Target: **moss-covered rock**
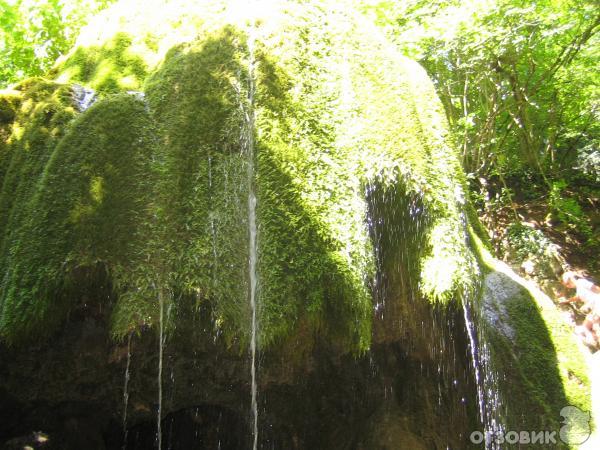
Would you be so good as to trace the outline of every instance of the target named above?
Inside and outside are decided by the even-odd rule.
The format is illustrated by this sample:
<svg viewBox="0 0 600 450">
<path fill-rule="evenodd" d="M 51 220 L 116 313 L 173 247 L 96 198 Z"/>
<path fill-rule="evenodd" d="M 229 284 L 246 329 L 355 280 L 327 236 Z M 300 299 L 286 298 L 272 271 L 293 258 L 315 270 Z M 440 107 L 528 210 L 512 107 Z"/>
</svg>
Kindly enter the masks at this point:
<svg viewBox="0 0 600 450">
<path fill-rule="evenodd" d="M 44 135 L 42 143 L 29 140 L 14 150 L 13 161 L 8 173 L 16 178 L 12 187 L 6 177 L 2 200 L 8 219 L 4 232 L 3 251 L 2 314 L 0 322 L 3 337 L 9 341 L 30 335 L 38 335 L 64 319 L 74 296 L 69 294 L 76 283 L 75 274 L 83 268 L 102 265 L 111 273 L 113 285 L 126 296 L 143 255 L 140 251 L 148 236 L 140 226 L 149 223 L 149 197 L 152 187 L 152 173 L 149 163 L 154 143 L 150 133 L 152 129 L 142 102 L 130 95 L 124 94 L 99 103 L 73 123 L 54 147 L 46 148 L 53 142 Z M 143 299 L 139 296 L 136 311 L 144 310 Z M 27 150 L 29 144 L 34 151 L 46 153 L 32 155 Z M 28 122 L 39 132 L 41 127 L 36 122 Z M 135 316 L 140 324 L 146 318 Z M 16 173 L 17 163 L 22 171 Z M 15 200 L 13 188 L 19 195 Z"/>
<path fill-rule="evenodd" d="M 255 190 L 257 199 L 260 341 L 263 346 L 286 339 L 302 327 L 306 337 L 321 335 L 347 349 L 363 351 L 371 344 L 372 293 L 378 265 L 372 240 L 373 214 L 388 222 L 369 201 L 384 202 L 393 189 L 419 201 L 419 207 L 389 226 L 398 230 L 419 216 L 419 245 L 410 246 L 412 289 L 423 299 L 444 304 L 475 285 L 477 269 L 467 244 L 461 210 L 463 183 L 457 158 L 447 141 L 442 108 L 423 69 L 399 55 L 358 16 L 339 6 L 279 1 L 248 15 L 232 14 L 231 4 L 223 8 L 201 4 L 159 17 L 154 7 L 133 12 L 126 1 L 99 17 L 95 33 L 85 31 L 77 46 L 53 71 L 58 81 L 85 83 L 107 99 L 85 112 L 64 137 L 34 145 L 45 157 L 30 156 L 38 169 L 24 178 L 12 169 L 5 182 L 30 185 L 27 201 L 18 200 L 24 223 L 9 228 L 21 238 L 5 238 L 2 335 L 9 340 L 23 327 L 43 329 L 64 284 L 72 269 L 101 263 L 114 277 L 113 283 L 120 296 L 114 318 L 114 335 L 122 336 L 141 323 L 154 322 L 158 291 L 174 306 L 183 295 L 212 303 L 216 326 L 233 339 L 247 339 L 250 313 L 248 298 L 248 193 Z M 144 90 L 147 105 L 128 110 L 116 91 Z M 131 152 L 147 157 L 143 164 L 109 158 L 135 158 Z M 14 125 L 9 142 L 18 141 L 19 127 Z M 7 187 L 3 200 L 11 205 L 14 198 Z M 177 11 L 178 2 L 169 2 L 169 11 Z M 7 151 L 20 154 L 12 143 Z"/>
<path fill-rule="evenodd" d="M 492 366 L 498 374 L 498 387 L 500 395 L 498 416 L 506 430 L 549 430 L 558 432 L 562 425 L 561 410 L 567 406 L 574 406 L 585 412 L 591 411 L 590 382 L 584 356 L 570 326 L 551 300 L 532 283 L 520 277 L 502 262 L 494 259 L 480 246 L 485 275 L 481 298 L 482 335 L 488 344 Z M 568 448 L 567 444 L 559 441 L 556 445 Z M 575 424 L 585 428 L 589 423 Z"/>
<path fill-rule="evenodd" d="M 17 289 L 11 280 L 17 270 L 34 272 L 41 267 L 29 266 L 15 254 L 15 249 L 29 240 L 30 236 L 26 230 L 28 224 L 34 220 L 36 210 L 32 208 L 37 186 L 56 145 L 64 135 L 66 129 L 75 116 L 69 87 L 42 79 L 33 78 L 25 81 L 15 87 L 13 97 L 19 100 L 12 103 L 12 122 L 3 135 L 0 158 L 0 254 L 0 269 L 2 276 L 0 283 L 0 329 L 11 328 L 17 331 L 20 313 L 13 308 L 9 299 Z M 30 311 L 34 311 L 41 304 L 31 299 L 23 304 Z M 16 295 L 31 295 L 26 289 Z M 1 333 L 5 338 L 10 339 L 10 334 Z"/>
<path fill-rule="evenodd" d="M 0 180 L 4 180 L 6 170 L 9 164 L 10 157 L 9 154 L 8 141 L 11 134 L 13 124 L 17 114 L 22 98 L 21 92 L 16 90 L 4 90 L 0 92 Z"/>
</svg>

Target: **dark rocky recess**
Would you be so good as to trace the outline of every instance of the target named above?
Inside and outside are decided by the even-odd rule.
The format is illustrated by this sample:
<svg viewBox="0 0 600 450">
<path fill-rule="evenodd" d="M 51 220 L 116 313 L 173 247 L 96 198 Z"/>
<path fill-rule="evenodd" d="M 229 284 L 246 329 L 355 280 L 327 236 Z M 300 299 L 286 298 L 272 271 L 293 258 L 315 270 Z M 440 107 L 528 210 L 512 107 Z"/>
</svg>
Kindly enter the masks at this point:
<svg viewBox="0 0 600 450">
<path fill-rule="evenodd" d="M 321 342 L 309 352 L 299 355 L 291 345 L 261 355 L 259 370 L 259 414 L 260 449 L 397 449 L 465 448 L 468 430 L 477 428 L 476 403 L 461 315 L 431 311 L 422 318 L 425 330 L 438 329 L 438 333 L 425 333 L 437 340 L 422 339 L 430 348 L 420 347 L 411 340 L 397 338 L 374 344 L 372 350 L 361 356 L 341 353 Z M 43 343 L 32 344 L 26 349 L 0 349 L 0 439 L 3 449 L 17 449 L 26 444 L 33 448 L 56 449 L 146 449 L 156 446 L 158 342 L 154 330 L 146 329 L 132 336 L 126 431 L 126 443 L 123 425 L 123 390 L 128 351 L 127 342 L 115 344 L 108 332 L 109 309 L 98 300 L 112 295 L 104 280 L 97 280 L 78 294 L 79 303 L 58 331 Z M 177 319 L 177 326 L 165 347 L 163 374 L 163 444 L 173 449 L 242 449 L 251 446 L 250 414 L 249 359 L 246 350 L 227 348 L 222 338 L 211 332 L 213 325 L 208 307 L 196 312 L 192 301 Z M 431 355 L 431 349 L 439 345 L 439 333 L 447 343 L 442 356 Z M 436 325 L 445 315 L 448 325 L 441 333 Z"/>
</svg>

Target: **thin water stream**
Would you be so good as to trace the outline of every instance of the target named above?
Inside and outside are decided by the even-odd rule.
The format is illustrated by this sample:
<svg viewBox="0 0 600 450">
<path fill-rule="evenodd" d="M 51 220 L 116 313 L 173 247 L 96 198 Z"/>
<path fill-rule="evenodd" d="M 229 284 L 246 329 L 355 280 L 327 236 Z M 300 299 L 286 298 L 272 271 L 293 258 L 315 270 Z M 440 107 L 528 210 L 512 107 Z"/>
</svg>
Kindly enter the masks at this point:
<svg viewBox="0 0 600 450">
<path fill-rule="evenodd" d="M 161 427 L 162 411 L 162 378 L 163 362 L 164 340 L 164 301 L 162 292 L 159 289 L 159 307 L 160 311 L 159 322 L 159 361 L 157 381 L 158 383 L 158 399 L 157 422 L 157 446 L 158 450 L 162 450 L 162 431 Z"/>
<path fill-rule="evenodd" d="M 127 443 L 128 434 L 127 423 L 127 415 L 128 409 L 129 391 L 128 389 L 130 377 L 131 353 L 131 340 L 132 336 L 131 332 L 128 336 L 127 345 L 127 358 L 125 374 L 124 378 L 123 395 L 123 399 L 124 405 L 122 422 L 123 436 L 123 443 L 122 450 L 125 450 Z"/>
<path fill-rule="evenodd" d="M 247 204 L 248 246 L 248 259 L 249 299 L 251 318 L 250 352 L 251 360 L 251 401 L 253 450 L 258 450 L 258 413 L 257 362 L 257 342 L 258 332 L 257 299 L 258 276 L 257 269 L 258 258 L 257 241 L 257 220 L 256 215 L 257 199 L 255 189 L 255 156 L 254 125 L 255 121 L 254 103 L 255 85 L 254 81 L 255 69 L 254 53 L 255 35 L 255 23 L 251 21 L 248 25 L 248 32 L 247 49 L 248 53 L 247 68 L 247 98 L 242 100 L 241 95 L 242 89 L 238 90 L 240 105 L 244 120 L 241 139 L 243 148 L 245 152 L 247 172 Z"/>
<path fill-rule="evenodd" d="M 258 417 L 256 367 L 257 339 L 257 249 L 256 198 L 254 182 L 254 174 L 255 170 L 254 163 L 254 104 L 254 35 L 251 27 L 248 39 L 248 51 L 249 55 L 248 68 L 248 107 L 245 113 L 246 125 L 246 134 L 245 138 L 247 149 L 248 211 L 249 260 L 249 266 L 251 322 L 251 339 L 250 343 L 251 357 L 251 405 L 253 420 L 253 450 L 257 450 L 258 442 Z"/>
<path fill-rule="evenodd" d="M 495 378 L 489 363 L 489 352 L 485 344 L 481 342 L 473 317 L 470 306 L 467 299 L 462 302 L 465 324 L 470 345 L 471 363 L 474 371 L 477 393 L 478 409 L 485 436 L 491 436 L 500 431 L 501 424 L 498 418 L 500 403 L 498 395 L 498 389 Z M 485 450 L 496 450 L 499 448 L 494 439 L 485 439 Z"/>
<path fill-rule="evenodd" d="M 251 404 L 253 419 L 253 450 L 257 450 L 258 436 L 258 425 L 257 386 L 256 376 L 257 330 L 256 297 L 257 276 L 256 271 L 257 254 L 256 247 L 256 221 L 255 217 L 256 199 L 254 192 L 250 191 L 248 200 L 249 206 L 249 222 L 250 244 L 249 269 L 250 273 L 250 302 L 252 318 L 251 347 L 251 356 L 252 360 L 251 367 Z"/>
<path fill-rule="evenodd" d="M 462 302 L 465 324 L 469 341 L 472 367 L 474 372 L 477 392 L 478 409 L 482 423 L 485 422 L 486 413 L 485 408 L 485 399 L 483 381 L 481 371 L 481 367 L 479 359 L 479 348 L 476 335 L 475 326 L 472 320 L 470 310 L 466 299 Z"/>
</svg>

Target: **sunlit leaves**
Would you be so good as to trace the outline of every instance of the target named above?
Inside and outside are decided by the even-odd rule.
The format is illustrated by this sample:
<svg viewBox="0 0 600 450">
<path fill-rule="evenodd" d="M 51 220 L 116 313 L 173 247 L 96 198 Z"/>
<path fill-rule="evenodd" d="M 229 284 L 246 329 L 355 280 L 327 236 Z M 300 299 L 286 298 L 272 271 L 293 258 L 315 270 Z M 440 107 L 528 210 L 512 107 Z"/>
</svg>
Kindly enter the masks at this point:
<svg viewBox="0 0 600 450">
<path fill-rule="evenodd" d="M 64 54 L 73 43 L 78 31 L 94 13 L 106 6 L 114 0 L 76 0 L 72 1 L 60 0 L 0 0 L 0 88 L 27 76 L 40 75 L 49 69 L 60 55 Z"/>
<path fill-rule="evenodd" d="M 370 11 L 406 54 L 420 59 L 435 80 L 438 91 L 444 102 L 458 142 L 462 142 L 463 162 L 468 171 L 478 174 L 511 173 L 521 170 L 531 170 L 552 175 L 558 161 L 566 161 L 560 153 L 575 155 L 577 149 L 586 146 L 597 132 L 593 126 L 594 105 L 598 105 L 598 35 L 600 19 L 594 2 L 554 1 L 524 2 L 516 0 L 496 0 L 477 2 L 440 1 L 430 2 L 414 0 L 406 2 L 366 2 Z M 517 165 L 499 165 L 499 161 L 516 161 Z M 572 133 L 581 135 L 577 141 L 567 137 Z"/>
</svg>

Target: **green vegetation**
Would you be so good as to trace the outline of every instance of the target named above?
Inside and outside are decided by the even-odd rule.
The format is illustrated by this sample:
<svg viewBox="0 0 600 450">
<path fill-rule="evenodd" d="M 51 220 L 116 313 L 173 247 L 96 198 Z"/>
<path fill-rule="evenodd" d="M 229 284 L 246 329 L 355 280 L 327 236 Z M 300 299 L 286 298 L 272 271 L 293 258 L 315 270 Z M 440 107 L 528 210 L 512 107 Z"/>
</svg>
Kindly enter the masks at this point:
<svg viewBox="0 0 600 450">
<path fill-rule="evenodd" d="M 43 176 L 44 169 L 55 147 L 62 137 L 68 124 L 75 117 L 69 87 L 39 79 L 31 79 L 17 86 L 18 90 L 2 95 L 3 103 L 12 105 L 11 109 L 14 122 L 5 125 L 7 139 L 0 148 L 0 171 L 3 175 L 0 196 L 0 266 L 3 276 L 1 288 L 2 294 L 0 327 L 4 328 L 8 324 L 15 329 L 15 335 L 23 324 L 19 312 L 11 307 L 11 299 L 16 295 L 37 295 L 30 291 L 16 292 L 16 286 L 9 286 L 8 279 L 14 276 L 14 272 L 19 265 L 21 271 L 36 270 L 32 267 L 16 264 L 15 248 L 28 239 L 23 226 L 34 219 L 30 205 L 35 195 L 38 180 Z M 32 312 L 44 306 L 30 298 L 28 302 L 18 302 L 20 306 L 28 307 Z"/>
<path fill-rule="evenodd" d="M 115 298 L 105 299 L 112 309 L 112 334 L 116 340 L 159 320 L 159 301 L 167 303 L 167 330 L 182 305 L 211 308 L 215 328 L 233 346 L 245 348 L 250 334 L 248 214 L 249 189 L 257 195 L 260 347 L 294 344 L 295 349 L 310 348 L 317 339 L 355 354 L 368 350 L 372 339 L 373 297 L 378 271 L 394 272 L 404 288 L 439 309 L 477 295 L 483 270 L 492 271 L 486 250 L 471 248 L 467 234 L 469 223 L 486 239 L 469 198 L 482 210 L 511 206 L 516 219 L 515 200 L 542 196 L 551 218 L 595 248 L 599 237 L 583 200 L 598 193 L 597 50 L 598 17 L 591 2 L 446 1 L 364 2 L 398 47 L 383 39 L 369 20 L 342 3 L 281 1 L 251 20 L 230 8 L 213 8 L 205 2 L 151 0 L 144 8 L 123 1 L 98 16 L 77 41 L 77 45 L 50 69 L 55 57 L 66 50 L 84 15 L 62 28 L 56 24 L 64 3 L 54 2 L 39 10 L 49 34 L 37 44 L 48 51 L 41 60 L 24 51 L 33 42 L 23 27 L 23 2 L 1 3 L 3 50 L 3 84 L 45 72 L 47 78 L 30 78 L 0 93 L 0 339 L 12 344 L 53 332 L 79 299 L 80 286 L 100 271 L 106 274 Z M 546 421 L 567 402 L 587 409 L 587 381 L 575 342 L 555 312 L 520 287 L 501 307 L 515 333 L 511 341 L 498 330 L 488 331 L 495 362 L 508 370 L 504 392 L 516 399 L 507 414 L 515 427 L 530 405 Z M 528 258 L 547 243 L 539 232 L 514 225 L 508 235 L 520 258 Z M 96 90 L 99 99 L 87 111 L 77 111 L 74 83 Z M 402 55 L 418 58 L 426 69 Z"/>
<path fill-rule="evenodd" d="M 80 29 L 91 16 L 115 0 L 76 0 L 67 2 L 58 0 L 39 1 L 29 0 L 0 0 L 0 88 L 29 76 L 43 75 L 54 63 L 58 57 L 64 54 L 71 48 Z"/>
<path fill-rule="evenodd" d="M 561 271 L 561 265 L 562 261 L 558 246 L 550 241 L 546 235 L 540 230 L 522 225 L 519 221 L 510 225 L 507 230 L 507 247 L 505 256 L 515 265 L 521 267 L 525 264 L 531 264 L 535 269 L 535 276 L 539 279 L 548 279 L 553 280 Z"/>
<path fill-rule="evenodd" d="M 84 48 L 78 47 L 55 71 L 61 70 L 61 81 L 79 82 L 101 93 L 112 93 L 127 90 L 139 90 L 147 74 L 147 65 L 143 58 L 131 51 L 132 40 L 130 36 L 124 33 L 118 33 L 109 41 L 104 43 L 99 47 L 92 46 Z"/>
<path fill-rule="evenodd" d="M 5 275 L 2 284 L 2 311 L 0 329 L 4 338 L 10 341 L 45 333 L 46 328 L 60 323 L 76 298 L 73 291 L 79 281 L 77 273 L 101 264 L 110 272 L 115 288 L 124 292 L 136 288 L 131 279 L 143 257 L 139 247 L 146 237 L 140 224 L 148 223 L 148 196 L 152 186 L 148 160 L 152 143 L 147 115 L 140 101 L 129 95 L 117 96 L 93 106 L 86 115 L 77 119 L 64 131 L 68 120 L 73 118 L 72 99 L 68 96 L 63 110 L 51 111 L 61 105 L 48 102 L 60 93 L 69 94 L 69 88 L 39 81 L 25 92 L 26 99 L 43 88 L 48 97 L 39 99 L 32 116 L 27 114 L 25 131 L 19 136 L 13 131 L 14 144 L 8 147 L 13 152 L 1 196 L 3 215 L 2 270 Z M 146 309 L 142 301 L 138 299 L 137 314 Z M 146 317 L 136 317 L 139 324 L 143 323 Z M 26 100 L 22 109 L 26 111 Z"/>
<path fill-rule="evenodd" d="M 506 310 L 506 321 L 515 333 L 514 337 L 503 336 L 497 329 L 488 329 L 488 338 L 492 346 L 494 365 L 503 368 L 503 375 L 499 385 L 504 398 L 505 414 L 507 429 L 551 429 L 556 430 L 560 428 L 560 410 L 567 405 L 573 405 L 585 411 L 591 411 L 591 404 L 587 366 L 570 327 L 552 305 L 545 305 L 528 290 L 521 288 L 520 292 L 506 301 L 503 306 Z"/>
</svg>

